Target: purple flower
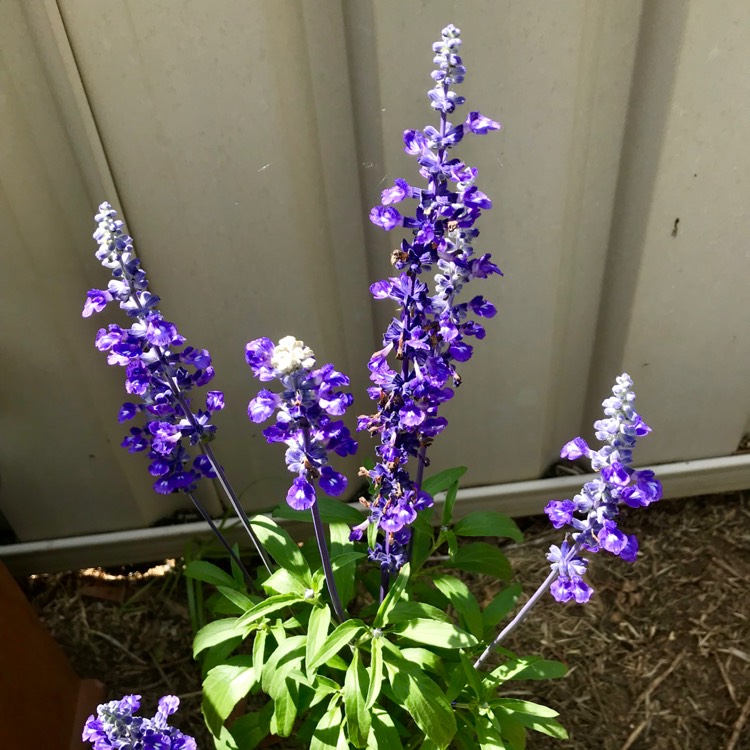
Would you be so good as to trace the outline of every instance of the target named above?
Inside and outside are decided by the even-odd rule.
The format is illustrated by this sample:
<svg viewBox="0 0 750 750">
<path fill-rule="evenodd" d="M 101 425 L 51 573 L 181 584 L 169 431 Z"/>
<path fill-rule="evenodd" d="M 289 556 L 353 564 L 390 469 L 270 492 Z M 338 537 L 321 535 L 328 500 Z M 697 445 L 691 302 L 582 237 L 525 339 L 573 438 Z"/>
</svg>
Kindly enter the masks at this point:
<svg viewBox="0 0 750 750">
<path fill-rule="evenodd" d="M 383 228 L 388 231 L 403 223 L 403 218 L 399 212 L 390 206 L 375 206 L 370 213 L 370 221 L 374 224 Z"/>
<path fill-rule="evenodd" d="M 564 445 L 561 451 L 560 456 L 572 461 L 589 454 L 589 447 L 585 440 L 581 437 L 577 437 Z"/>
<path fill-rule="evenodd" d="M 501 129 L 501 124 L 487 117 L 478 112 L 470 112 L 465 123 L 472 133 L 479 135 L 484 135 L 493 130 L 497 130 Z"/>
<path fill-rule="evenodd" d="M 247 343 L 246 357 L 255 376 L 264 381 L 279 380 L 283 390 L 279 394 L 263 388 L 248 404 L 248 416 L 252 422 L 263 423 L 278 411 L 276 423 L 262 432 L 269 443 L 284 442 L 287 446 L 285 460 L 289 470 L 298 475 L 287 493 L 287 504 L 298 510 L 308 510 L 315 502 L 315 481 L 323 491 L 332 496 L 340 495 L 346 487 L 346 478 L 328 465 L 328 456 L 332 451 L 341 456 L 354 455 L 357 446 L 343 422 L 331 420 L 331 416 L 342 416 L 352 401 L 352 396 L 337 389 L 349 385 L 349 378 L 328 364 L 316 369 L 314 353 L 300 341 L 291 336 L 283 337 L 275 346 L 267 337 Z"/>
<path fill-rule="evenodd" d="M 98 705 L 96 717 L 92 715 L 87 720 L 82 733 L 82 741 L 92 743 L 94 750 L 197 750 L 195 739 L 168 725 L 168 718 L 178 710 L 180 700 L 175 696 L 168 695 L 160 698 L 157 713 L 150 719 L 140 717 L 135 714 L 140 709 L 140 695 L 127 695 L 120 700 Z"/>
<path fill-rule="evenodd" d="M 225 407 L 224 394 L 220 391 L 208 391 L 206 394 L 206 408 L 212 412 L 221 410 Z"/>
<path fill-rule="evenodd" d="M 164 319 L 156 307 L 160 299 L 148 290 L 148 279 L 134 253 L 132 240 L 124 231 L 124 226 L 108 203 L 102 203 L 96 218 L 98 225 L 94 236 L 99 246 L 95 256 L 114 275 L 107 291 L 89 290 L 84 308 L 84 317 L 102 309 L 110 301 L 117 300 L 121 308 L 133 321 L 128 329 L 113 324 L 98 331 L 95 341 L 96 348 L 108 354 L 107 363 L 125 368 L 125 390 L 141 399 L 140 405 L 128 401 L 121 407 L 118 417 L 120 422 L 128 421 L 140 414 L 146 418 L 143 427 L 133 427 L 121 445 L 131 452 L 147 452 L 150 459 L 149 471 L 155 477 L 154 490 L 162 494 L 177 491 L 192 491 L 199 476 L 211 476 L 196 464 L 202 457 L 193 458 L 184 448 L 183 441 L 193 445 L 210 440 L 215 430 L 210 423 L 210 413 L 223 408 L 223 393 L 212 390 L 207 396 L 207 411 L 192 411 L 188 394 L 195 388 L 205 386 L 214 376 L 209 352 L 188 347 L 178 350 L 185 342 L 174 324 Z"/>
<path fill-rule="evenodd" d="M 603 549 L 629 562 L 635 562 L 639 546 L 636 537 L 627 535 L 618 528 L 617 519 L 622 504 L 632 507 L 645 506 L 661 498 L 661 485 L 651 470 L 635 470 L 631 468 L 632 451 L 637 439 L 650 431 L 633 407 L 635 398 L 630 377 L 624 374 L 619 376 L 612 390 L 613 396 L 603 402 L 605 419 L 596 421 L 594 425 L 598 439 L 605 444 L 597 451 L 593 451 L 583 439 L 578 437 L 567 443 L 562 449 L 561 456 L 573 460 L 586 456 L 590 459 L 593 469 L 599 472 L 599 478 L 586 483 L 573 500 L 551 501 L 544 510 L 555 528 L 571 526 L 573 530 L 570 534 L 574 544 L 570 546 L 566 540 L 560 548 L 552 546 L 548 555 L 553 570 L 560 574 L 550 588 L 553 597 L 560 601 L 574 600 L 579 603 L 588 601 L 593 591 L 581 578 L 586 561 L 578 556 L 583 549 L 593 552 Z"/>
<path fill-rule="evenodd" d="M 391 299 L 400 309 L 383 336 L 383 349 L 374 353 L 368 365 L 373 386 L 367 391 L 377 403 L 377 413 L 359 416 L 358 428 L 378 437 L 377 465 L 367 473 L 371 484 L 369 518 L 381 531 L 385 540 L 370 552 L 386 568 L 396 570 L 406 554 L 395 546 L 397 535 L 408 550 L 410 528 L 419 510 L 430 507 L 433 498 L 421 491 L 422 473 L 427 464 L 426 451 L 437 435 L 447 426 L 447 420 L 438 413 L 441 404 L 454 397 L 454 386 L 460 384 L 459 366 L 470 359 L 474 350 L 467 337 L 484 338 L 485 329 L 469 317 L 491 318 L 497 309 L 481 296 L 472 296 L 467 303 L 460 299 L 468 283 L 500 272 L 487 254 L 476 256 L 474 246 L 479 231 L 473 227 L 482 210 L 491 208 L 491 201 L 475 184 L 478 172 L 449 153 L 470 133 L 484 134 L 499 125 L 476 111 L 463 123 L 451 124 L 447 116 L 465 101 L 451 88 L 463 81 L 466 71 L 459 53 L 461 45 L 460 30 L 451 24 L 442 30 L 441 39 L 433 45 L 435 69 L 432 74 L 434 85 L 427 94 L 432 107 L 440 113 L 438 125 L 403 131 L 404 151 L 416 159 L 426 186 L 416 187 L 401 178 L 381 193 L 381 204 L 371 210 L 370 221 L 389 230 L 401 225 L 412 233 L 390 257 L 398 275 L 374 283 L 369 289 L 375 299 Z M 364 527 L 360 524 L 351 531 L 352 540 L 362 538 Z M 416 477 L 411 475 L 409 463 L 417 459 Z M 408 198 L 417 201 L 412 210 L 404 203 Z"/>
<path fill-rule="evenodd" d="M 89 317 L 95 312 L 100 312 L 106 307 L 107 303 L 112 301 L 113 298 L 109 291 L 105 291 L 94 289 L 88 292 L 82 313 L 82 317 Z"/>
<path fill-rule="evenodd" d="M 306 478 L 300 476 L 294 480 L 286 496 L 287 503 L 295 510 L 306 510 L 312 507 L 316 500 L 314 488 Z"/>
</svg>

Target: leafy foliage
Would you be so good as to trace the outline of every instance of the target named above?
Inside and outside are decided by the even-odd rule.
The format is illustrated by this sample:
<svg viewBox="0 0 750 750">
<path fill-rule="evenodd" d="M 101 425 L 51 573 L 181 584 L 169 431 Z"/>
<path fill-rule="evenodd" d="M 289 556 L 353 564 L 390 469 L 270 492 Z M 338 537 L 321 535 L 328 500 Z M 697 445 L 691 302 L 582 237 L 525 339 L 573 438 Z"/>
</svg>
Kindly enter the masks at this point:
<svg viewBox="0 0 750 750">
<path fill-rule="evenodd" d="M 318 554 L 306 544 L 301 549 L 273 519 L 252 518 L 252 527 L 280 568 L 259 583 L 267 598 L 248 593 L 243 579 L 201 559 L 188 564 L 187 576 L 215 587 L 219 595 L 212 611 L 232 614 L 209 622 L 196 633 L 193 652 L 210 668 L 205 669 L 203 712 L 219 750 L 252 750 L 269 732 L 317 750 L 342 750 L 346 748 L 500 748 L 523 750 L 528 729 L 559 737 L 566 736 L 553 710 L 513 695 L 508 686 L 520 681 L 563 677 L 565 665 L 538 657 L 518 657 L 501 648 L 502 662 L 490 671 L 478 671 L 473 664 L 494 635 L 498 623 L 513 610 L 521 593 L 518 584 L 502 588 L 483 610 L 459 572 L 481 572 L 504 582 L 512 573 L 500 549 L 485 540 L 489 536 L 520 540 L 517 524 L 502 514 L 484 511 L 453 521 L 459 479 L 466 469 L 458 468 L 438 473 L 424 482 L 434 493 L 446 492 L 443 504 L 422 513 L 416 524 L 413 562 L 403 566 L 380 604 L 370 598 L 377 595 L 377 583 L 368 594 L 360 566 L 365 557 L 365 542 L 350 542 L 342 514 L 329 507 L 332 572 L 343 601 L 350 609 L 344 622 L 337 621 L 326 591 Z M 233 719 L 243 698 L 260 707 Z"/>
</svg>

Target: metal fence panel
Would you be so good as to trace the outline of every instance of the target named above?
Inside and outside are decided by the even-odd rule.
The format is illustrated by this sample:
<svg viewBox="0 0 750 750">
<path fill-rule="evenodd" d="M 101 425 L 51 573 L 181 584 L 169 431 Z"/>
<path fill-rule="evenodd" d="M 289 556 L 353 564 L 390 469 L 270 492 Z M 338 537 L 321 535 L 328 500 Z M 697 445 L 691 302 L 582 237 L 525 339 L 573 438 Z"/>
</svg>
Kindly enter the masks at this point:
<svg viewBox="0 0 750 750">
<path fill-rule="evenodd" d="M 352 376 L 359 412 L 369 411 L 365 363 L 393 312 L 386 303 L 371 303 L 366 287 L 389 273 L 388 256 L 397 239 L 370 226 L 365 217 L 384 186 L 399 176 L 416 179 L 415 163 L 401 151 L 401 131 L 433 121 L 427 102 L 432 41 L 447 21 L 462 26 L 468 74 L 464 92 L 471 106 L 503 121 L 504 132 L 461 145 L 463 159 L 480 167 L 480 185 L 496 202 L 482 221 L 478 249 L 492 252 L 506 275 L 482 289 L 500 310 L 464 373 L 464 386 L 446 413 L 452 425 L 431 452 L 434 465 L 469 464 L 468 484 L 477 488 L 539 478 L 562 442 L 587 428 L 614 375 L 627 368 L 637 381 L 641 406 L 655 430 L 641 456 L 650 464 L 731 454 L 750 418 L 750 328 L 745 310 L 748 257 L 743 221 L 748 201 L 747 103 L 744 52 L 750 42 L 750 9 L 738 0 L 717 14 L 708 0 L 670 3 L 476 1 L 399 2 L 197 1 L 95 0 L 0 4 L 1 80 L 0 222 L 3 250 L 3 434 L 14 436 L 0 448 L 0 506 L 21 541 L 145 527 L 181 504 L 152 493 L 142 458 L 122 452 L 116 415 L 121 378 L 90 345 L 96 328 L 112 318 L 82 322 L 79 309 L 86 289 L 107 283 L 93 256 L 91 216 L 103 198 L 120 206 L 165 312 L 194 345 L 210 348 L 229 407 L 218 417 L 220 457 L 253 511 L 273 506 L 288 481 L 281 456 L 243 416 L 254 386 L 242 357 L 247 339 L 293 333 Z"/>
</svg>

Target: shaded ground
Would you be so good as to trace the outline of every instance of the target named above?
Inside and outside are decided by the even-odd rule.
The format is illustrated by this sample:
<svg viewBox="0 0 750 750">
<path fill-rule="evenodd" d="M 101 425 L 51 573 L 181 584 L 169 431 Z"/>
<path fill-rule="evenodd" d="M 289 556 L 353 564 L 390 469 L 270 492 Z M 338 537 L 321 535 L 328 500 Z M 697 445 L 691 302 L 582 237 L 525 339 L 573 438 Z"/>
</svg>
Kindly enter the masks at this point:
<svg viewBox="0 0 750 750">
<path fill-rule="evenodd" d="M 566 679 L 548 683 L 517 683 L 516 695 L 545 702 L 558 710 L 572 737 L 566 743 L 535 735 L 530 738 L 528 750 L 747 750 L 750 746 L 750 497 L 749 493 L 669 501 L 633 513 L 625 526 L 641 540 L 641 555 L 633 567 L 603 553 L 590 566 L 590 580 L 597 592 L 588 606 L 560 605 L 548 598 L 541 602 L 530 618 L 506 645 L 518 653 L 537 653 L 566 662 L 571 668 Z M 30 578 L 28 592 L 38 612 L 71 658 L 79 675 L 104 680 L 111 698 L 130 692 L 142 693 L 147 710 L 166 692 L 182 696 L 181 727 L 197 736 L 202 750 L 213 747 L 203 732 L 199 709 L 199 675 L 190 655 L 191 628 L 185 583 L 170 567 L 110 579 L 98 570 Z M 519 579 L 529 591 L 546 576 L 545 550 L 561 537 L 541 518 L 528 521 L 525 542 L 506 549 Z M 473 582 L 479 598 L 490 599 L 496 587 L 490 579 L 476 577 Z"/>
</svg>

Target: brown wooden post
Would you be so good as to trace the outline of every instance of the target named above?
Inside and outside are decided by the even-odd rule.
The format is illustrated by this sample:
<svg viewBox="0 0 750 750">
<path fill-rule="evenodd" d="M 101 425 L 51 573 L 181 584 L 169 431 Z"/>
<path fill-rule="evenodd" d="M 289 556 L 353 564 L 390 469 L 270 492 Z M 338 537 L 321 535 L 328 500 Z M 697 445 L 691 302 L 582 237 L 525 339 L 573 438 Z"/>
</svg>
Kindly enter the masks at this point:
<svg viewBox="0 0 750 750">
<path fill-rule="evenodd" d="M 81 680 L 74 672 L 66 656 L 42 624 L 27 599 L 0 560 L 0 749 L 5 750 L 27 750 L 41 748 L 48 750 L 78 750 L 92 747 L 81 742 L 81 731 L 86 718 L 101 700 L 103 687 L 97 680 Z"/>
</svg>

